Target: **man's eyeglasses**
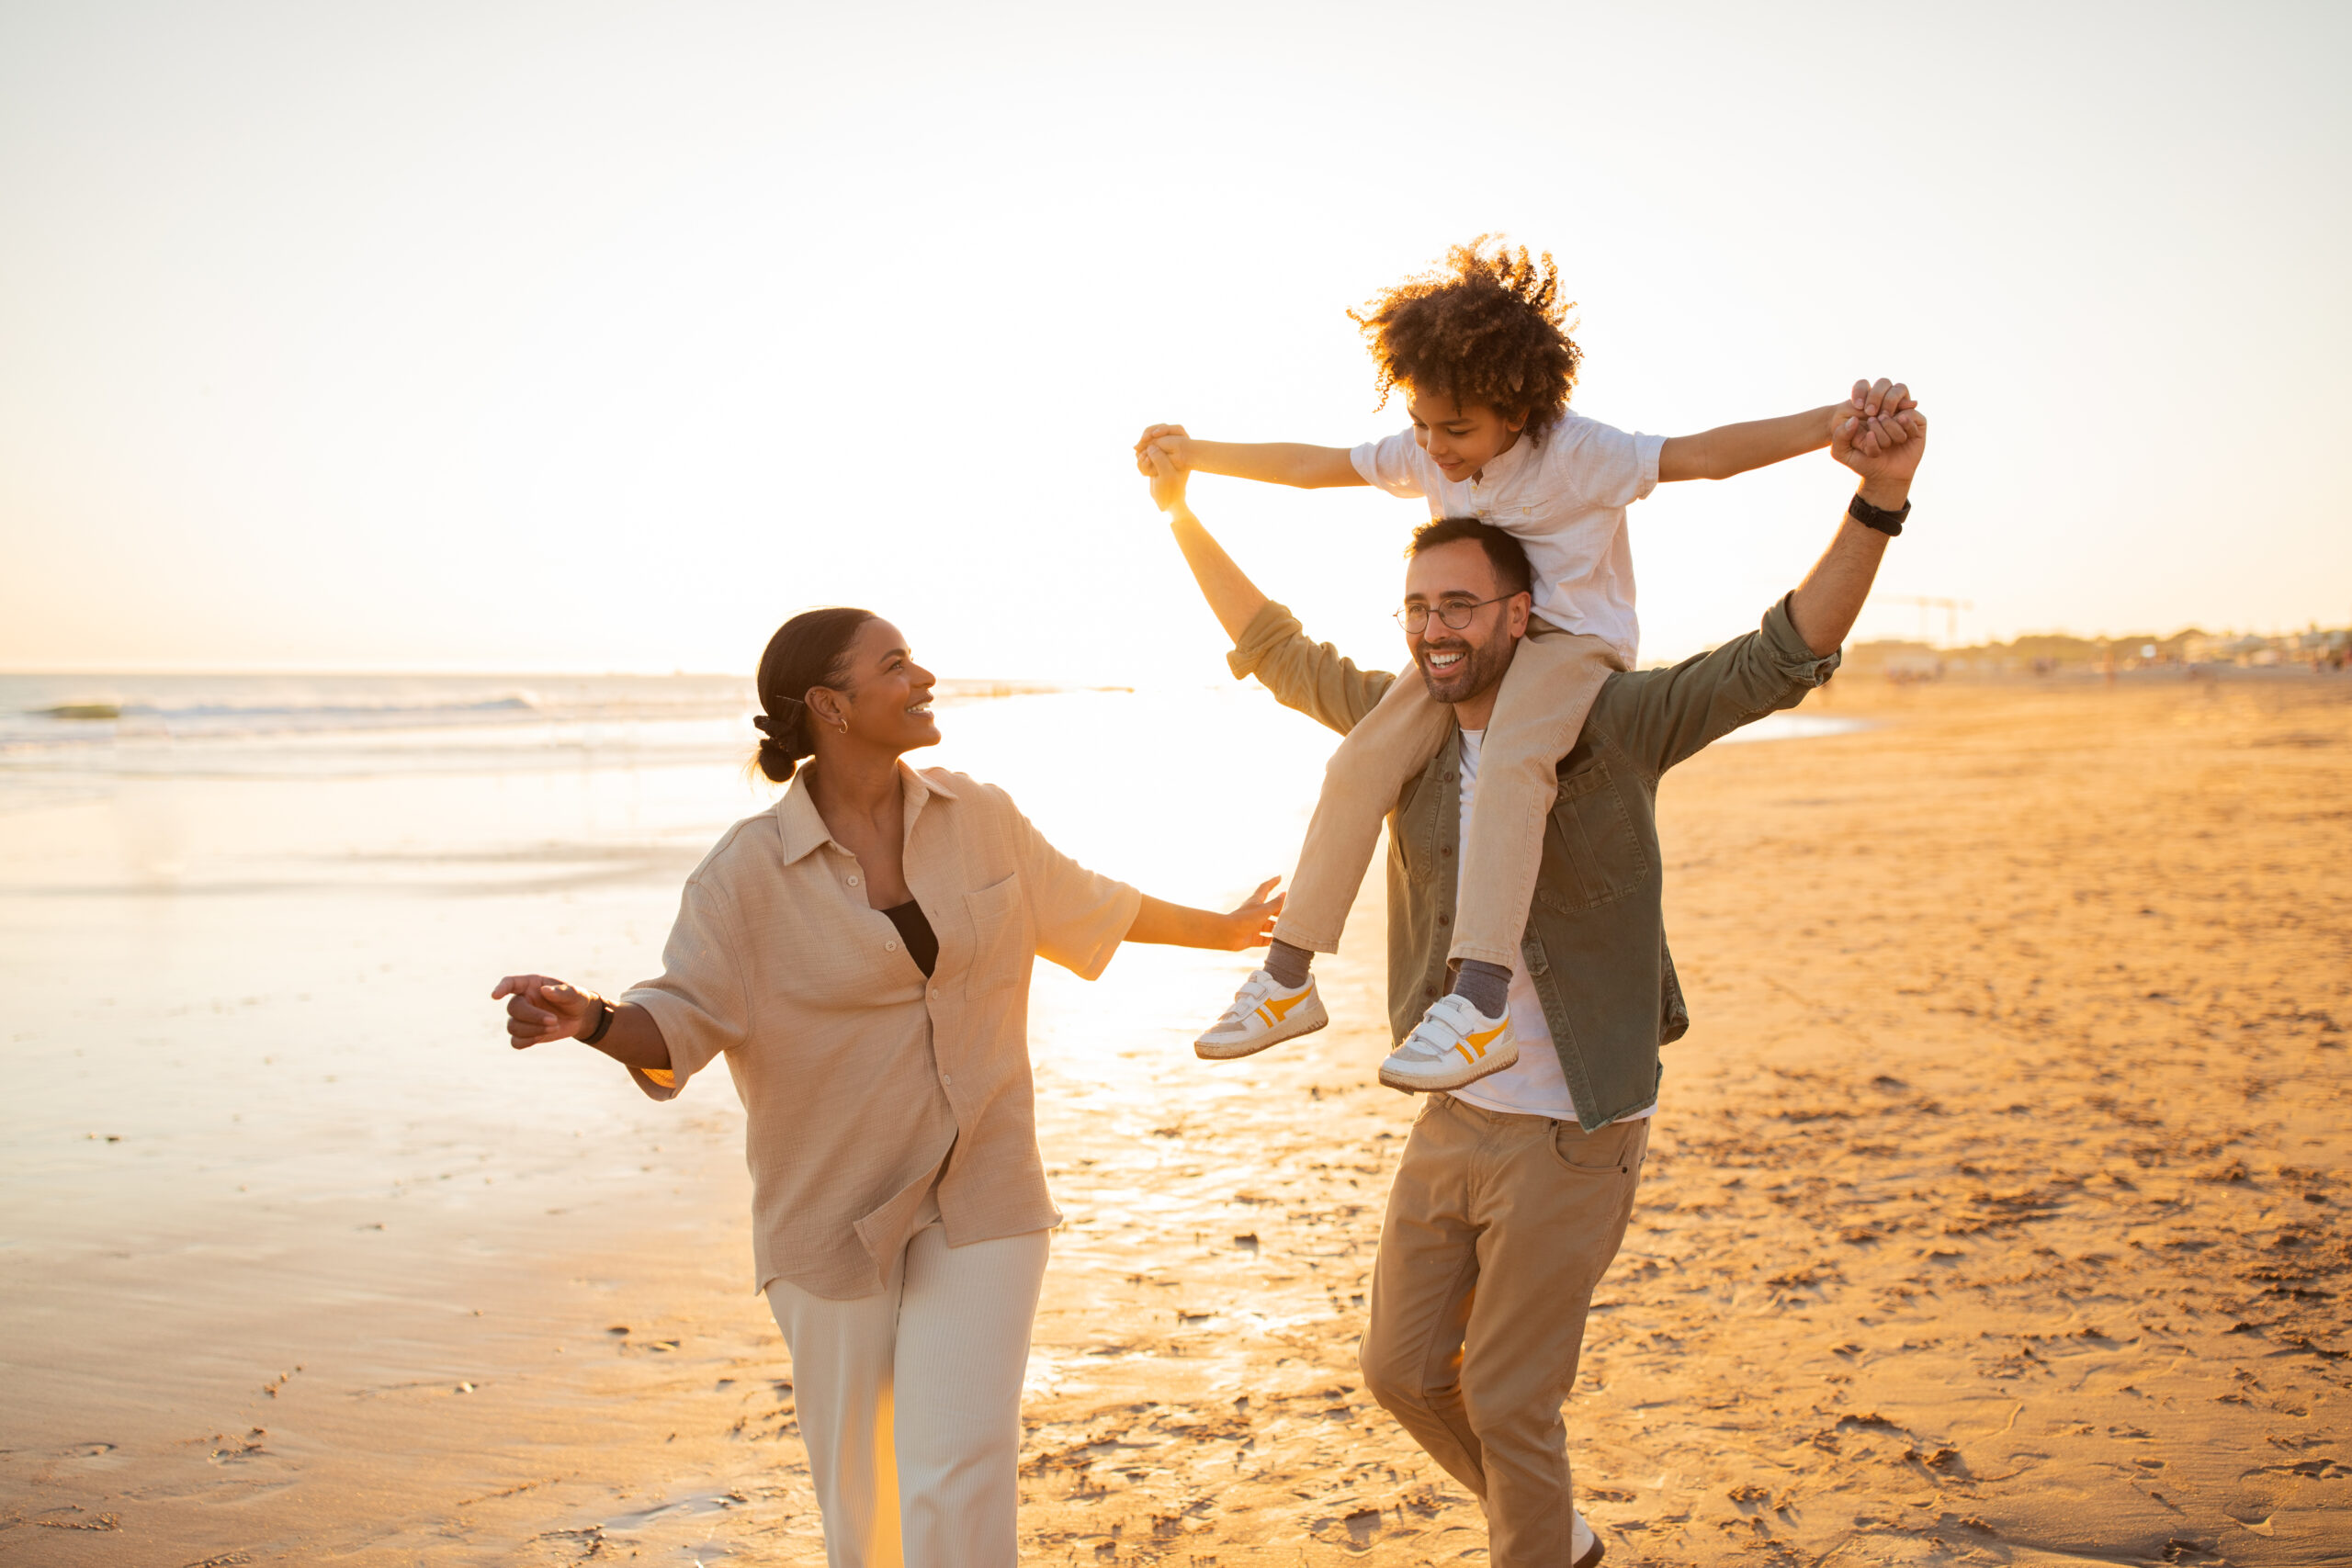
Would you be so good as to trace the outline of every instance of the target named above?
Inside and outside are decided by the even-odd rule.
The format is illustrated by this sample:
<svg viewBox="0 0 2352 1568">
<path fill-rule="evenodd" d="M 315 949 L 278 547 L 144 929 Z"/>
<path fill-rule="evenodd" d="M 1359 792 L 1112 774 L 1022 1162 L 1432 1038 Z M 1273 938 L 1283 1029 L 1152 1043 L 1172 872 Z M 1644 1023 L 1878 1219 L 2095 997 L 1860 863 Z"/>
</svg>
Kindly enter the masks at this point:
<svg viewBox="0 0 2352 1568">
<path fill-rule="evenodd" d="M 1421 635 L 1433 613 L 1445 628 L 1459 630 L 1466 628 L 1476 610 L 1488 604 L 1502 602 L 1515 595 L 1504 594 L 1483 601 L 1472 601 L 1465 597 L 1451 596 L 1441 600 L 1434 608 L 1421 604 L 1407 604 L 1394 613 L 1394 617 L 1408 635 Z"/>
</svg>

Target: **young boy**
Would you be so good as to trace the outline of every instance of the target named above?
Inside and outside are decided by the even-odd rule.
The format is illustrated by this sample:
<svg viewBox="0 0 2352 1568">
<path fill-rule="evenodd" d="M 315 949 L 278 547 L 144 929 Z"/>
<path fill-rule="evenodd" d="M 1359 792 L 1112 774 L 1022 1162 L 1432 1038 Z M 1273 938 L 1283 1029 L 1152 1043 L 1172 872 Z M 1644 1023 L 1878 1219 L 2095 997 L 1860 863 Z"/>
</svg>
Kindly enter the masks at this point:
<svg viewBox="0 0 2352 1568">
<path fill-rule="evenodd" d="M 1180 425 L 1152 425 L 1136 444 L 1138 468 L 1162 465 L 1306 488 L 1371 484 L 1396 495 L 1426 497 L 1432 517 L 1476 516 L 1518 536 L 1533 566 L 1532 616 L 1478 746 L 1475 804 L 1464 836 L 1452 958 L 1455 980 L 1380 1070 L 1382 1082 L 1408 1091 L 1455 1089 L 1513 1066 L 1520 1056 L 1510 1022 L 1514 971 L 1558 782 L 1555 773 L 1607 674 L 1634 667 L 1638 636 L 1624 509 L 1663 480 L 1725 478 L 1828 446 L 1832 417 L 1896 415 L 1912 405 L 1902 385 L 1856 383 L 1849 402 L 1669 438 L 1623 433 L 1567 408 L 1579 363 L 1551 254 L 1486 249 L 1483 236 L 1450 251 L 1444 270 L 1396 286 L 1352 317 L 1370 339 L 1383 406 L 1391 389 L 1403 389 L 1412 429 L 1351 450 L 1291 444 L 1238 445 L 1192 439 Z M 1443 738 L 1449 712 L 1419 680 L 1398 681 L 1333 755 L 1267 959 L 1195 1047 L 1203 1058 L 1242 1057 L 1328 1023 L 1309 967 L 1315 952 L 1334 952 L 1386 812 Z M 1459 631 L 1502 606 L 1448 603 L 1399 612 L 1408 632 L 1442 644 L 1430 621 Z"/>
</svg>

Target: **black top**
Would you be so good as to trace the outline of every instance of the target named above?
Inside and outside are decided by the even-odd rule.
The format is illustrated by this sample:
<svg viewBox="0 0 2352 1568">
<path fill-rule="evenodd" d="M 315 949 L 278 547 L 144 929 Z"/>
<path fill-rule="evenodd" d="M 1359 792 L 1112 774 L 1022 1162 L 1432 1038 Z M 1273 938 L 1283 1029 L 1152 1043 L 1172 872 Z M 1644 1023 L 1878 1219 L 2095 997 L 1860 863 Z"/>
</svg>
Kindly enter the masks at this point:
<svg viewBox="0 0 2352 1568">
<path fill-rule="evenodd" d="M 892 922 L 899 931 L 907 952 L 927 977 L 934 974 L 939 945 L 934 931 L 918 903 L 910 899 L 899 906 L 882 911 Z"/>
</svg>

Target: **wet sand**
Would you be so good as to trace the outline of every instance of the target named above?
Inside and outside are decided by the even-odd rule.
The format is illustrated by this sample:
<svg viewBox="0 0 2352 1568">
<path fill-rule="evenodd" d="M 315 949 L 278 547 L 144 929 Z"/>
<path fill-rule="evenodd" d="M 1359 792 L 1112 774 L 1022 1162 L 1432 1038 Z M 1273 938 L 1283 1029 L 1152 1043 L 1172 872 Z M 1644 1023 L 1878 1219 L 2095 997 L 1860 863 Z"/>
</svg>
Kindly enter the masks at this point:
<svg viewBox="0 0 2352 1568">
<path fill-rule="evenodd" d="M 1830 688 L 1827 713 L 1875 721 L 1854 735 L 1717 749 L 1670 777 L 1663 795 L 1670 930 L 1696 1024 L 1675 1047 L 1635 1224 L 1599 1300 L 1569 1418 L 1580 1498 L 1620 1563 L 2352 1560 L 2351 1280 L 2352 944 L 2352 682 L 2314 681 Z M 656 1108 L 589 1060 L 538 1062 L 510 1127 L 475 1110 L 475 1080 L 517 1070 L 474 1009 L 472 971 L 522 951 L 606 976 L 645 968 L 689 852 L 367 897 L 288 917 L 274 951 L 198 953 L 208 998 L 168 1038 L 190 1063 L 262 1021 L 311 1079 L 252 1108 L 259 1153 L 233 1170 L 248 1204 L 139 1184 L 142 1143 L 172 1146 L 169 1119 L 43 1154 L 11 1175 L 0 1563 L 821 1562 L 782 1347 L 749 1284 L 738 1112 L 722 1091 Z M 1043 1140 L 1063 1211 L 1032 1369 L 1023 1521 L 1033 1562 L 1442 1563 L 1484 1557 L 1479 1511 L 1364 1396 L 1352 1362 L 1383 1200 L 1414 1104 L 1371 1083 L 1382 1045 L 1376 878 L 1326 980 L 1338 1022 L 1298 1048 L 1210 1070 L 1183 1043 L 1240 966 L 1195 954 L 1131 951 L 1092 988 L 1041 968 L 1036 1010 Z M 56 900 L 9 942 L 74 963 L 121 933 L 57 928 Z M 449 1117 L 368 1117 L 422 1073 L 451 1083 Z M 38 1021 L 45 1051 L 107 1025 L 96 997 Z M 284 995 L 288 963 L 316 982 L 306 1003 Z M 317 1148 L 322 1095 L 345 1134 Z M 304 1128 L 272 1156 L 268 1120 Z"/>
</svg>

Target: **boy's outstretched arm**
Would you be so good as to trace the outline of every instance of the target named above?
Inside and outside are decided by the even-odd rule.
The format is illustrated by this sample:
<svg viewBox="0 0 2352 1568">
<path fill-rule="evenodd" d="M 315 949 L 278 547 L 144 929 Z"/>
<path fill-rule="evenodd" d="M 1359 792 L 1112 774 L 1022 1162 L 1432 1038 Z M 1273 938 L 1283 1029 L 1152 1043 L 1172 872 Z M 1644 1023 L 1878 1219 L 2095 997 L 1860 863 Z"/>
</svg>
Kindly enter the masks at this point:
<svg viewBox="0 0 2352 1568">
<path fill-rule="evenodd" d="M 1185 499 L 1186 472 L 1164 452 L 1147 446 L 1139 451 L 1138 463 L 1150 477 L 1152 500 L 1169 516 L 1175 539 L 1200 589 L 1229 638 L 1238 644 L 1268 599 L 1200 523 Z"/>
<path fill-rule="evenodd" d="M 1829 446 L 1833 422 L 1852 418 L 1869 421 L 1898 415 L 1917 406 L 1905 385 L 1882 378 L 1875 382 L 1857 381 L 1848 400 L 1781 417 L 1725 425 L 1687 436 L 1668 437 L 1660 450 L 1658 477 L 1661 482 L 1689 479 L 1722 479 Z"/>
<path fill-rule="evenodd" d="M 1179 468 L 1300 488 L 1359 487 L 1366 482 L 1355 469 L 1348 449 L 1291 443 L 1239 444 L 1210 442 L 1191 438 L 1182 425 L 1158 424 L 1148 427 L 1135 446 L 1138 471 L 1149 477 L 1153 473 L 1146 454 L 1157 449 Z"/>
</svg>

